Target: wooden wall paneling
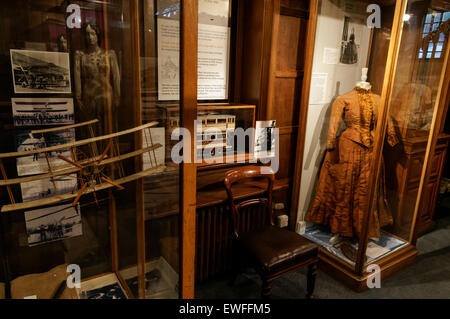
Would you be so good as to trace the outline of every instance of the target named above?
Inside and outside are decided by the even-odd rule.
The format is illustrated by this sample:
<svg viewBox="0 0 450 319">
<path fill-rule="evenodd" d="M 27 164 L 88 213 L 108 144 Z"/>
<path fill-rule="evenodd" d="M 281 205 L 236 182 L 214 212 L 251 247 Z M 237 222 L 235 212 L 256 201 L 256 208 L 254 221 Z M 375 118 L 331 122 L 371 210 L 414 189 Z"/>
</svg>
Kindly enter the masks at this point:
<svg viewBox="0 0 450 319">
<path fill-rule="evenodd" d="M 273 18 L 271 38 L 271 48 L 269 64 L 270 63 L 269 69 L 267 101 L 265 108 L 263 106 L 260 114 L 262 114 L 260 118 L 265 120 L 272 119 L 271 117 L 273 114 L 274 97 L 275 93 L 275 84 L 276 74 L 278 63 L 278 43 L 280 23 L 280 0 L 273 0 Z M 285 36 L 289 36 L 286 33 Z M 278 122 L 276 126 L 279 126 Z"/>
<path fill-rule="evenodd" d="M 190 143 L 190 153 L 184 149 L 181 180 L 182 208 L 182 221 L 181 232 L 182 236 L 181 253 L 181 297 L 184 299 L 190 299 L 194 298 L 195 271 L 195 254 L 196 240 L 195 236 L 196 222 L 196 177 L 197 171 L 195 162 L 196 150 L 194 142 L 195 133 L 194 126 L 194 122 L 197 116 L 197 75 L 198 53 L 198 0 L 181 0 L 181 9 L 181 75 L 181 119 L 182 127 L 187 129 L 191 132 Z"/>
<path fill-rule="evenodd" d="M 229 101 L 237 102 L 241 100 L 242 76 L 242 70 L 243 55 L 244 40 L 245 22 L 244 18 L 245 8 L 244 4 L 248 1 L 242 1 L 234 0 L 232 3 L 232 22 L 235 26 L 234 43 L 235 44 L 234 48 L 235 48 L 234 52 L 229 52 L 235 56 L 234 61 L 234 81 L 233 90 L 229 92 L 233 94 Z"/>
<path fill-rule="evenodd" d="M 256 105 L 256 120 L 264 119 L 266 100 L 267 102 L 267 94 L 270 52 L 271 52 L 271 42 L 273 11 L 273 5 L 272 0 L 245 0 L 240 8 L 241 22 L 241 26 L 244 31 L 242 32 L 243 42 L 241 55 L 242 55 L 241 63 L 242 67 L 241 72 L 240 100 L 235 102 Z"/>
<path fill-rule="evenodd" d="M 290 222 L 289 226 L 291 230 L 295 230 L 298 207 L 298 203 L 302 170 L 303 162 L 305 140 L 310 88 L 315 42 L 319 0 L 310 0 L 309 17 L 307 29 L 305 59 L 305 65 L 299 113 L 299 127 L 297 136 L 297 140 L 294 172 L 293 177 L 290 216 Z"/>
<path fill-rule="evenodd" d="M 370 59 L 368 59 L 368 69 L 369 67 L 368 80 L 372 86 L 372 91 L 377 94 L 381 95 L 386 63 L 389 47 L 389 40 L 391 36 L 390 30 L 392 29 L 392 24 L 394 13 L 394 6 L 382 6 L 381 28 L 375 28 L 371 34 L 373 41 L 377 45 L 371 45 L 370 51 Z M 371 70 L 376 70 L 376 72 L 371 72 Z"/>
<path fill-rule="evenodd" d="M 394 226 L 388 230 L 405 240 L 409 240 L 415 205 L 418 193 L 428 140 L 427 137 L 419 137 L 402 141 L 402 149 L 399 149 L 400 146 L 393 148 L 388 147 L 384 150 L 383 155 L 386 163 L 392 163 L 386 166 L 386 183 L 388 198 L 388 202 L 394 217 Z M 428 192 L 428 199 L 422 199 L 417 219 L 419 236 L 432 229 L 434 225 L 433 218 L 434 211 L 438 194 L 437 190 L 442 173 L 450 136 L 442 133 L 439 136 L 429 167 L 431 165 L 430 176 L 424 192 Z M 436 193 L 430 193 L 431 190 L 436 190 Z"/>
<path fill-rule="evenodd" d="M 119 267 L 118 245 L 117 226 L 117 208 L 113 192 L 110 188 L 108 191 L 108 202 L 109 222 L 111 253 L 111 263 L 113 272 L 117 272 Z M 109 92 L 107 92 L 105 101 L 106 109 L 104 121 L 105 134 L 109 134 L 113 133 L 112 129 L 113 117 L 112 111 L 111 90 L 112 89 L 108 88 Z M 105 51 L 107 52 L 109 48 L 109 40 L 108 9 L 107 2 L 102 4 L 103 19 L 104 41 Z M 110 76 L 109 60 L 106 54 L 106 69 L 107 71 L 105 76 L 108 80 Z M 111 164 L 108 168 L 111 175 L 114 171 L 114 166 Z"/>
<path fill-rule="evenodd" d="M 423 192 L 417 219 L 416 233 L 418 237 L 432 230 L 435 226 L 434 215 L 436 204 L 439 194 L 439 189 L 440 181 L 444 168 L 450 136 L 443 133 L 441 133 L 438 138 L 429 166 L 429 172 L 428 183 L 425 184 Z"/>
<path fill-rule="evenodd" d="M 143 1 L 143 7 L 144 25 L 143 29 L 144 33 L 144 57 L 147 58 L 144 66 L 146 70 L 144 87 L 152 91 L 157 92 L 157 79 L 156 52 L 156 38 L 155 9 L 155 1 Z M 156 58 L 151 60 L 150 58 Z"/>
<path fill-rule="evenodd" d="M 141 90 L 142 86 L 141 79 L 141 55 L 140 10 L 139 0 L 130 0 L 128 4 L 130 27 L 130 54 L 132 63 L 130 64 L 131 70 L 131 91 L 132 119 L 134 127 L 142 125 L 142 94 Z M 145 242 L 145 226 L 144 193 L 143 179 L 138 179 L 135 183 L 135 192 L 136 196 L 135 200 L 136 210 L 136 235 L 137 257 L 138 289 L 138 297 L 141 299 L 145 298 L 145 293 L 146 289 L 145 278 L 146 251 Z M 136 148 L 142 146 L 142 131 L 134 133 L 134 144 Z M 135 171 L 141 171 L 143 165 L 142 156 L 135 157 Z"/>
<path fill-rule="evenodd" d="M 307 3 L 307 1 L 284 1 L 282 6 L 281 1 L 275 1 L 273 19 L 271 63 L 269 75 L 269 82 L 266 114 L 266 119 L 273 119 L 277 121 L 277 126 L 280 130 L 280 148 L 279 165 L 280 169 L 277 173 L 277 179 L 292 178 L 295 174 L 295 159 L 291 156 L 296 150 L 296 144 L 298 132 L 300 102 L 305 62 L 305 48 L 303 44 L 306 40 L 307 22 L 309 15 L 308 11 L 304 9 L 299 9 L 298 5 Z M 291 216 L 289 224 L 294 224 L 295 216 Z M 286 206 L 291 207 L 291 199 Z"/>
<path fill-rule="evenodd" d="M 450 90 L 448 87 L 447 89 L 447 93 L 444 106 L 444 110 L 443 115 L 441 118 L 441 123 L 440 132 L 443 133 L 446 129 L 446 125 L 450 126 L 450 121 L 447 121 L 448 115 L 450 113 L 448 113 L 450 102 Z M 450 133 L 450 130 L 446 132 L 446 133 Z"/>
<path fill-rule="evenodd" d="M 280 5 L 281 3 L 281 11 L 283 12 L 287 12 L 285 11 L 290 10 L 295 11 L 295 16 L 298 16 L 300 11 L 308 15 L 309 5 L 310 4 L 306 1 L 298 0 L 281 0 Z M 282 13 L 286 15 L 288 14 Z"/>
<path fill-rule="evenodd" d="M 287 179 L 291 180 L 292 176 L 292 172 L 294 171 L 295 166 L 292 154 L 295 154 L 296 142 L 296 138 L 295 140 L 297 129 L 292 129 L 292 132 L 287 132 L 283 133 L 280 129 L 279 140 L 279 145 L 280 149 L 279 160 L 279 169 L 276 174 L 276 178 L 280 180 Z M 291 182 L 288 183 L 291 184 Z"/>
</svg>

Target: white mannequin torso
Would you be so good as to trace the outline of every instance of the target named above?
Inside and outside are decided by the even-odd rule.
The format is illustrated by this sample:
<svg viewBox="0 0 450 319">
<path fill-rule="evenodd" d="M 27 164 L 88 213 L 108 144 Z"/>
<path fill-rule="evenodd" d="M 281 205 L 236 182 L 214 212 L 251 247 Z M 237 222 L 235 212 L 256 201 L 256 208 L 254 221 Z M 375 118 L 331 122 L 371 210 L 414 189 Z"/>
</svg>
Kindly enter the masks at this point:
<svg viewBox="0 0 450 319">
<path fill-rule="evenodd" d="M 367 78 L 367 73 L 368 69 L 366 68 L 362 68 L 362 72 L 361 81 L 356 83 L 356 87 L 358 87 L 366 90 L 370 90 L 371 88 L 371 84 L 368 82 L 366 82 Z"/>
</svg>

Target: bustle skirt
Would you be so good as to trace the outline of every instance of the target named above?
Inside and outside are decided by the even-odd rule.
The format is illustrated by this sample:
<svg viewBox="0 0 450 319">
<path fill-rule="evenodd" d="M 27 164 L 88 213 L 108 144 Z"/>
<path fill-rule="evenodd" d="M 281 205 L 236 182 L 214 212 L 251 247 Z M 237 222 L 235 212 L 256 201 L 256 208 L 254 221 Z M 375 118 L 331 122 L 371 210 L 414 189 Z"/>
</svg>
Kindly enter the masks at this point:
<svg viewBox="0 0 450 319">
<path fill-rule="evenodd" d="M 332 233 L 347 237 L 359 236 L 362 230 L 364 215 L 368 210 L 370 164 L 373 157 L 372 149 L 340 135 L 336 142 L 337 147 L 333 150 L 327 151 L 321 169 L 314 199 L 306 216 L 306 220 L 318 224 L 329 225 Z M 392 225 L 392 216 L 388 208 L 383 189 L 384 185 L 384 165 L 382 165 L 382 173 L 379 180 L 376 192 L 377 203 L 372 213 L 370 212 L 368 232 L 369 238 L 380 238 L 380 226 Z"/>
</svg>

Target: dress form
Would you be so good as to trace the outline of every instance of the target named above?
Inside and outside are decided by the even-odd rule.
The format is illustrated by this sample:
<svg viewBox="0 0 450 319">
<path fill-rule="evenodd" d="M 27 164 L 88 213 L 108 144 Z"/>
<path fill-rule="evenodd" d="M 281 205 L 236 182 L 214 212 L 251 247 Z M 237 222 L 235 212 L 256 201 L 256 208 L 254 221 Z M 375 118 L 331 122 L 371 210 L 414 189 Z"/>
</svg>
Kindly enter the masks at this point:
<svg viewBox="0 0 450 319">
<path fill-rule="evenodd" d="M 356 83 L 356 87 L 358 87 L 362 89 L 369 90 L 371 89 L 371 84 L 368 82 L 366 82 L 367 78 L 367 76 L 368 68 L 362 68 L 362 72 L 361 81 L 360 81 Z"/>
<path fill-rule="evenodd" d="M 111 116 L 117 113 L 120 103 L 120 71 L 116 54 L 112 49 L 106 50 L 100 47 L 100 35 L 98 29 L 91 24 L 87 23 L 82 28 L 83 36 L 85 40 L 85 48 L 75 52 L 74 59 L 74 92 L 76 102 L 77 102 L 79 121 L 87 121 L 93 119 L 99 119 L 100 123 L 94 128 L 94 134 L 97 136 L 105 134 L 109 132 L 117 131 L 117 116 Z M 111 129 L 108 120 L 109 113 L 113 121 Z"/>
<path fill-rule="evenodd" d="M 360 81 L 356 83 L 356 87 L 369 91 L 371 88 L 371 84 L 368 82 L 366 82 L 367 78 L 367 76 L 368 68 L 362 68 L 362 72 L 361 81 Z M 337 234 L 332 234 L 334 235 L 330 238 L 329 242 L 331 245 L 335 245 L 342 241 L 342 239 L 341 235 Z"/>
</svg>

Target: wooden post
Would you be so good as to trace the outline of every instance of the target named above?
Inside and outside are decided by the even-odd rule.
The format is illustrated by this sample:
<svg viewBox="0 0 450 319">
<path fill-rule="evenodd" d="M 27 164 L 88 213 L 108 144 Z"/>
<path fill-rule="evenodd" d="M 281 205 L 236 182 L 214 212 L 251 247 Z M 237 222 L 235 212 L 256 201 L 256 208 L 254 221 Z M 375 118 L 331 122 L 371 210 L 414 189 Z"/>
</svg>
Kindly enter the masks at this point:
<svg viewBox="0 0 450 319">
<path fill-rule="evenodd" d="M 140 29 L 139 0 L 130 0 L 130 30 L 131 40 L 132 72 L 132 100 L 134 119 L 135 125 L 142 125 L 142 120 L 141 84 L 141 71 L 140 58 L 141 54 L 140 35 Z M 145 282 L 145 273 L 146 255 L 145 242 L 146 238 L 145 233 L 145 216 L 143 192 L 144 192 L 143 179 L 136 180 L 136 221 L 138 272 L 138 297 L 141 299 L 145 298 L 145 293 L 146 289 Z M 136 148 L 142 147 L 142 131 L 138 131 L 135 135 L 134 143 Z M 142 170 L 143 163 L 142 156 L 136 157 L 135 164 L 136 171 Z"/>
<path fill-rule="evenodd" d="M 6 173 L 3 163 L 3 162 L 0 158 L 0 168 L 2 175 L 3 179 L 6 181 L 8 179 Z M 7 187 L 8 194 L 10 198 L 11 204 L 15 205 L 15 201 L 11 188 L 9 184 Z"/>
<path fill-rule="evenodd" d="M 112 272 L 118 272 L 119 268 L 118 255 L 117 221 L 117 213 L 116 202 L 111 188 L 108 191 L 109 226 L 110 232 L 111 252 Z M 108 54 L 109 46 L 109 37 L 108 30 L 109 32 L 108 17 L 108 2 L 102 3 L 103 15 L 104 39 L 106 66 L 106 72 L 105 77 L 108 82 L 111 76 L 110 71 L 110 63 Z M 104 132 L 105 134 L 109 134 L 113 133 L 112 116 L 113 118 L 112 109 L 112 102 L 111 98 L 112 94 L 111 90 L 108 86 L 105 101 L 106 110 L 105 108 L 105 117 L 103 122 Z M 110 177 L 114 179 L 114 166 L 112 163 L 109 167 Z M 94 156 L 99 154 L 96 144 L 92 146 L 95 153 Z M 89 125 L 90 133 L 92 135 L 94 131 L 91 125 Z"/>
<path fill-rule="evenodd" d="M 190 152 L 185 151 L 183 155 L 184 157 L 181 174 L 182 200 L 181 208 L 182 224 L 181 234 L 182 238 L 181 247 L 181 297 L 184 299 L 190 299 L 194 298 L 195 267 L 195 246 L 196 212 L 196 175 L 197 171 L 195 162 L 196 152 L 196 148 L 194 142 L 195 133 L 194 124 L 197 114 L 197 75 L 198 53 L 198 0 L 181 0 L 181 32 L 180 36 L 181 40 L 180 46 L 181 50 L 181 95 L 181 119 L 182 127 L 188 129 L 191 135 L 190 148 Z"/>
<path fill-rule="evenodd" d="M 297 220 L 299 200 L 299 196 L 303 162 L 305 141 L 307 120 L 312 72 L 312 66 L 313 64 L 318 12 L 318 6 L 319 0 L 311 0 L 310 4 L 308 25 L 307 30 L 305 60 L 305 66 L 304 77 L 302 87 L 302 95 L 299 114 L 299 127 L 297 135 L 296 155 L 291 199 L 290 220 L 291 222 L 289 226 L 290 230 L 295 230 Z"/>
</svg>

